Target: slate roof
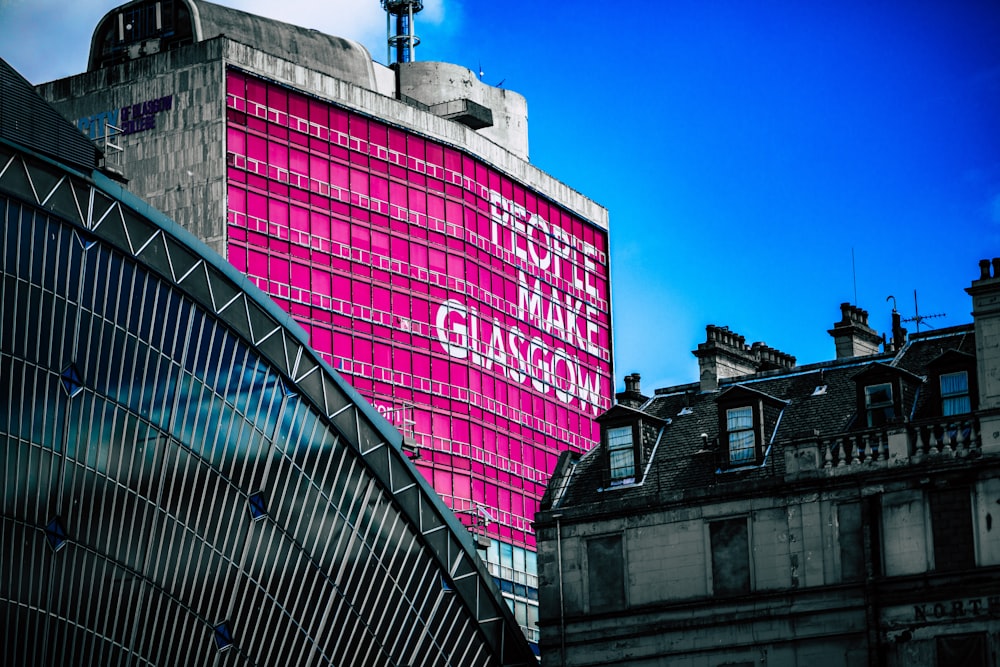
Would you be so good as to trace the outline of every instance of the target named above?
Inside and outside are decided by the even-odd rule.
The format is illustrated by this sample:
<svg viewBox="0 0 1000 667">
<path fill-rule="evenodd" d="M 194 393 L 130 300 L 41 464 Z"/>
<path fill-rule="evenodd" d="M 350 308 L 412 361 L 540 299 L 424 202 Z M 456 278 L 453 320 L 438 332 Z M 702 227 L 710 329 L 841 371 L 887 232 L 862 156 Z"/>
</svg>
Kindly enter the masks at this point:
<svg viewBox="0 0 1000 667">
<path fill-rule="evenodd" d="M 725 492 L 727 481 L 751 480 L 778 482 L 784 477 L 783 443 L 809 437 L 826 438 L 868 427 L 863 417 L 858 419 L 858 384 L 854 377 L 879 364 L 872 372 L 898 373 L 914 388 L 904 394 L 903 412 L 914 419 L 933 416 L 939 405 L 934 392 L 927 389 L 928 365 L 950 350 L 965 355 L 975 355 L 975 339 L 972 324 L 913 336 L 897 354 L 881 354 L 819 363 L 721 381 L 718 391 L 701 391 L 696 383 L 658 390 L 638 411 L 665 421 L 645 479 L 638 484 L 604 489 L 606 460 L 599 446 L 574 462 L 567 457 L 560 461 L 549 490 L 563 485 L 565 473 L 571 473 L 557 505 L 562 508 L 616 499 L 625 504 L 636 501 L 646 503 L 665 494 L 681 498 Z M 764 437 L 772 445 L 762 465 L 719 473 L 716 444 L 720 435 L 719 398 L 736 386 L 771 397 L 779 418 L 766 423 Z"/>
</svg>

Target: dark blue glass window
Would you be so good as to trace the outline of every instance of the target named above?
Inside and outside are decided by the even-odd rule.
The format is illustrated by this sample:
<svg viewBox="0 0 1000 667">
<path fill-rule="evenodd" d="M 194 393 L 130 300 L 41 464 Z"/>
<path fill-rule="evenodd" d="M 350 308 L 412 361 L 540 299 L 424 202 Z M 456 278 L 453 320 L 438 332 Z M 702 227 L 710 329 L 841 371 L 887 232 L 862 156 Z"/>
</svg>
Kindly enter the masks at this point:
<svg viewBox="0 0 1000 667">
<path fill-rule="evenodd" d="M 64 369 L 61 375 L 63 386 L 69 396 L 74 397 L 83 390 L 84 386 L 79 372 L 74 364 L 70 364 L 66 369 Z"/>
<path fill-rule="evenodd" d="M 219 651 L 224 651 L 233 645 L 233 633 L 229 621 L 224 621 L 214 626 L 214 639 Z"/>
<path fill-rule="evenodd" d="M 46 526 L 45 531 L 47 541 L 54 551 L 59 551 L 66 543 L 68 539 L 64 528 L 62 525 L 60 517 L 56 515 Z"/>
<path fill-rule="evenodd" d="M 266 516 L 267 512 L 265 499 L 262 491 L 259 491 L 249 496 L 248 501 L 249 508 L 251 515 L 254 520 L 260 519 Z"/>
</svg>

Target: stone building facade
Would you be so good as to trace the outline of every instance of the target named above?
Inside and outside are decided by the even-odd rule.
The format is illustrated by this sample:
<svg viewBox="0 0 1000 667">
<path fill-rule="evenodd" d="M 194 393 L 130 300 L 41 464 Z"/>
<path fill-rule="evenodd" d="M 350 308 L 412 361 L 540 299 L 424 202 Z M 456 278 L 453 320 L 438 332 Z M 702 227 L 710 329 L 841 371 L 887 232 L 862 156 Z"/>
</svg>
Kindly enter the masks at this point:
<svg viewBox="0 0 1000 667">
<path fill-rule="evenodd" d="M 1000 260 L 981 262 L 979 276 L 967 290 L 973 301 L 973 324 L 908 336 L 895 315 L 892 336 L 879 347 L 864 310 L 843 303 L 841 320 L 832 328 L 838 359 L 799 367 L 794 358 L 719 327 L 708 327 L 707 340 L 696 349 L 702 371 L 699 383 L 656 390 L 652 397 L 643 396 L 637 375 L 629 376 L 616 405 L 601 417 L 602 444 L 583 455 L 564 454 L 535 521 L 539 542 L 541 645 L 544 665 L 571 666 L 606 664 L 700 667 L 765 665 L 795 667 L 995 665 L 1000 641 L 1000 368 Z"/>
</svg>

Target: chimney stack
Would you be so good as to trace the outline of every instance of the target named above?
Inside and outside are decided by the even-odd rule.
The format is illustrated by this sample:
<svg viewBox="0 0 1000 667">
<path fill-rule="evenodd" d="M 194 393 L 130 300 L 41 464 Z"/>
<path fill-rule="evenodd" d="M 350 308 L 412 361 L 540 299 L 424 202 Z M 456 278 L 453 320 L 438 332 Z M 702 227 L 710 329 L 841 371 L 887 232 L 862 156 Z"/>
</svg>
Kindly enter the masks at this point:
<svg viewBox="0 0 1000 667">
<path fill-rule="evenodd" d="M 699 359 L 700 390 L 704 391 L 717 390 L 719 381 L 723 379 L 754 374 L 761 371 L 790 368 L 794 367 L 796 358 L 759 342 L 747 345 L 743 336 L 730 331 L 728 327 L 706 326 L 706 342 L 699 344 L 697 349 L 691 352 Z"/>
<path fill-rule="evenodd" d="M 640 373 L 634 373 L 624 377 L 625 386 L 625 390 L 614 395 L 618 403 L 633 408 L 639 408 L 648 401 L 648 397 L 644 396 L 641 392 L 640 387 Z"/>
<path fill-rule="evenodd" d="M 973 299 L 973 316 L 976 345 L 977 370 L 979 393 L 979 409 L 990 410 L 1000 407 L 1000 337 L 1000 258 L 993 258 L 991 275 L 991 261 L 984 259 L 979 262 L 980 278 L 972 282 L 971 286 L 965 290 Z M 984 446 L 987 430 L 984 426 L 981 430 L 984 436 Z"/>
<path fill-rule="evenodd" d="M 834 328 L 827 331 L 835 340 L 837 360 L 841 359 L 878 354 L 882 339 L 868 324 L 868 312 L 846 302 L 840 305 L 842 316 L 841 321 L 834 324 Z"/>
</svg>

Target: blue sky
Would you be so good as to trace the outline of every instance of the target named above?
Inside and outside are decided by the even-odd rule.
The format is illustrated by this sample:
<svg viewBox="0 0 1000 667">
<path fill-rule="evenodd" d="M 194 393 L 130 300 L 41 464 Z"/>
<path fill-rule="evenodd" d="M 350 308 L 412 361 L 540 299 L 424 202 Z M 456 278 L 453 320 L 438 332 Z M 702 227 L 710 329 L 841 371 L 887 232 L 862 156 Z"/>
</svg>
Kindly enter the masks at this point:
<svg viewBox="0 0 1000 667">
<path fill-rule="evenodd" d="M 726 325 L 751 341 L 763 341 L 808 363 L 832 358 L 835 346 L 827 331 L 840 317 L 839 303 L 849 301 L 870 312 L 870 324 L 880 333 L 889 331 L 892 295 L 903 317 L 913 317 L 916 290 L 921 314 L 947 313 L 926 323 L 937 328 L 970 322 L 971 301 L 964 290 L 978 275 L 977 260 L 1000 255 L 1000 4 L 997 0 L 935 1 L 676 0 L 669 2 L 561 2 L 428 0 L 417 19 L 418 59 L 447 61 L 484 71 L 483 81 L 522 93 L 528 100 L 531 162 L 609 209 L 617 388 L 627 373 L 641 372 L 643 390 L 697 380 L 697 364 L 690 351 L 704 340 L 706 324 Z M 0 0 L 0 54 L 34 84 L 83 71 L 91 32 L 102 14 L 121 3 L 104 1 Z M 383 63 L 385 21 L 377 0 L 286 0 L 282 2 L 223 0 L 224 4 L 361 41 Z"/>
</svg>

